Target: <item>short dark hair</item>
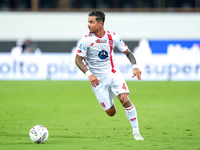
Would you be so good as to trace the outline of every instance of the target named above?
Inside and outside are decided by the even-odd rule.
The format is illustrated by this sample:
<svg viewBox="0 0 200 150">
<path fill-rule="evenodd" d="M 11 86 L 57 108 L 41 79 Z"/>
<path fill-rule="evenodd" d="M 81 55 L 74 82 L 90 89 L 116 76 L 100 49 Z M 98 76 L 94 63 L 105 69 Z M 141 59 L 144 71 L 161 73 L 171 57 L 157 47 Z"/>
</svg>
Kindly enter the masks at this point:
<svg viewBox="0 0 200 150">
<path fill-rule="evenodd" d="M 96 20 L 98 21 L 102 21 L 104 24 L 105 19 L 105 15 L 104 12 L 100 11 L 93 11 L 89 13 L 89 16 L 96 16 Z"/>
</svg>

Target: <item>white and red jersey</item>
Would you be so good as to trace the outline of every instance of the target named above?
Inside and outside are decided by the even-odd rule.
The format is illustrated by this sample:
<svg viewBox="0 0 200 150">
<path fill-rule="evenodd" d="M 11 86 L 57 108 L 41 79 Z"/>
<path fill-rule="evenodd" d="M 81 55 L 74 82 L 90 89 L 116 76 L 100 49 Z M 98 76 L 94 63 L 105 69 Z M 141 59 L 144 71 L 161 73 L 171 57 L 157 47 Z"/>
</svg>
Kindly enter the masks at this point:
<svg viewBox="0 0 200 150">
<path fill-rule="evenodd" d="M 116 33 L 112 32 L 106 31 L 104 36 L 102 37 L 98 37 L 96 36 L 92 33 L 90 33 L 82 38 L 80 42 L 80 45 L 77 51 L 77 55 L 78 55 L 84 58 L 88 68 L 97 78 L 101 78 L 111 73 L 114 73 L 119 70 L 114 58 L 114 54 L 113 50 L 115 46 L 122 52 L 125 52 L 128 48 L 126 44 L 123 41 Z"/>
</svg>

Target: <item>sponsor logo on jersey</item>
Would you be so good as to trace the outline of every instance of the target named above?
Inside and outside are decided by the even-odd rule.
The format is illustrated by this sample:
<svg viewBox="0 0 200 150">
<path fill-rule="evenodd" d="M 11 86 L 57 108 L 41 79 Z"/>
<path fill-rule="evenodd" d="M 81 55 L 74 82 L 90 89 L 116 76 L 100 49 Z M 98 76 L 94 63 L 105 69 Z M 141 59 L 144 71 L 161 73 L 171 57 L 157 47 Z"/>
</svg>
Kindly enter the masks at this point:
<svg viewBox="0 0 200 150">
<path fill-rule="evenodd" d="M 97 38 L 96 43 L 107 43 L 107 40 L 98 39 Z"/>
<path fill-rule="evenodd" d="M 101 50 L 98 55 L 99 58 L 102 59 L 106 59 L 108 57 L 108 53 L 104 50 Z"/>
</svg>

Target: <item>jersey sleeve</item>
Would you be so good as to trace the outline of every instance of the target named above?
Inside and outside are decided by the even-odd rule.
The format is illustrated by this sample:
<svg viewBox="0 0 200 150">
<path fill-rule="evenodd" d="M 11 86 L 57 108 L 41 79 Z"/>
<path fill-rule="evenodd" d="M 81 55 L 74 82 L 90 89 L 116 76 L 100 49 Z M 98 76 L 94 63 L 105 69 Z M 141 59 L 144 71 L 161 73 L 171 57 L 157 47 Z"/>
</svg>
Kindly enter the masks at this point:
<svg viewBox="0 0 200 150">
<path fill-rule="evenodd" d="M 118 51 L 125 52 L 128 48 L 128 47 L 124 42 L 119 36 L 120 35 L 115 34 L 116 47 L 120 50 Z"/>
<path fill-rule="evenodd" d="M 86 35 L 83 37 L 82 38 L 80 41 L 80 43 L 78 47 L 77 46 L 77 50 L 76 54 L 82 57 L 86 57 L 87 49 L 87 35 Z"/>
</svg>

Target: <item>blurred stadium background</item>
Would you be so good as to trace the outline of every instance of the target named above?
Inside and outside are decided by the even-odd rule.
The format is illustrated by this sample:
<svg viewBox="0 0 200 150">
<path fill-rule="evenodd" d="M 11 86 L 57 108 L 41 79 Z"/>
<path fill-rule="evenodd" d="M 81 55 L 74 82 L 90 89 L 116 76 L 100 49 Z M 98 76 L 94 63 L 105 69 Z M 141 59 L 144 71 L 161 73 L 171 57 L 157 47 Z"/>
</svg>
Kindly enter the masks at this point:
<svg viewBox="0 0 200 150">
<path fill-rule="evenodd" d="M 47 79 L 64 80 L 68 80 L 86 79 L 73 64 L 74 59 L 74 50 L 77 45 L 79 40 L 84 34 L 88 32 L 87 25 L 87 16 L 90 11 L 99 9 L 106 12 L 106 17 L 105 28 L 109 30 L 114 31 L 119 34 L 132 51 L 133 50 L 142 69 L 144 80 L 200 80 L 200 23 L 200 0 L 0 0 L 0 17 L 1 21 L 0 26 L 0 80 L 21 80 L 25 79 L 30 80 Z M 16 46 L 16 42 L 20 39 L 26 40 L 29 39 L 34 45 L 34 52 L 38 47 L 41 53 L 38 55 L 11 55 L 11 49 Z M 121 54 L 116 50 L 117 56 L 120 63 L 120 67 L 126 79 L 130 80 L 131 67 Z"/>
</svg>

